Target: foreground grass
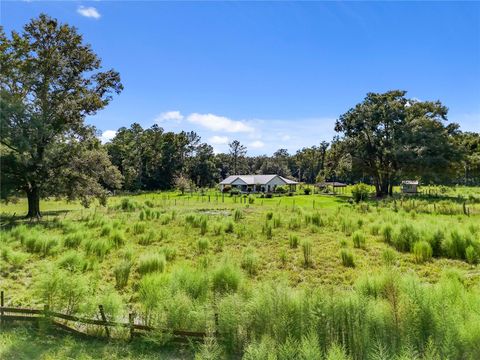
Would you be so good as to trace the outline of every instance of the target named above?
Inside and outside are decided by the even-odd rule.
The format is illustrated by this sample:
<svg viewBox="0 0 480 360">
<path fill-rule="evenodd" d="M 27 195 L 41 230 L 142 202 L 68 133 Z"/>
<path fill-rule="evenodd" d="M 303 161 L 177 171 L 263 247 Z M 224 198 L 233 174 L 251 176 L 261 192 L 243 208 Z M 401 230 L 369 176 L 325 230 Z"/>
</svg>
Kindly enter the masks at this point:
<svg viewBox="0 0 480 360">
<path fill-rule="evenodd" d="M 42 204 L 48 215 L 39 222 L 29 223 L 11 215 L 24 212 L 25 202 L 2 206 L 3 222 L 0 245 L 2 287 L 9 305 L 42 307 L 46 303 L 53 309 L 92 317 L 97 316 L 98 303 L 103 305 L 109 319 L 124 321 L 128 312 L 136 312 L 138 322 L 165 328 L 210 331 L 215 327 L 221 335 L 196 354 L 205 358 L 242 356 L 248 359 L 275 358 L 335 359 L 384 357 L 378 358 L 480 358 L 480 292 L 479 288 L 480 210 L 475 188 L 471 194 L 461 188 L 464 197 L 434 197 L 351 204 L 348 198 L 318 195 L 288 197 L 236 199 L 212 193 L 205 196 L 180 196 L 174 192 L 110 198 L 108 208 L 82 209 L 78 204 L 49 201 Z M 159 337 L 157 343 L 168 343 L 168 338 Z M 218 313 L 218 325 L 213 321 Z"/>
</svg>

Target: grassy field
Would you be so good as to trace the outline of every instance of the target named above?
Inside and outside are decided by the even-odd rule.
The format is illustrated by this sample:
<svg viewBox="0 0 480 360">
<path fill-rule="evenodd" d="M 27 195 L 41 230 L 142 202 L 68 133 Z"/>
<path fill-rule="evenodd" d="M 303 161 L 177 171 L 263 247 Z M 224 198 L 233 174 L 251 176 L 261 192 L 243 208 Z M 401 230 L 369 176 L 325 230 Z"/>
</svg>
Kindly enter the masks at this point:
<svg viewBox="0 0 480 360">
<path fill-rule="evenodd" d="M 79 204 L 53 200 L 41 202 L 44 216 L 40 222 L 25 222 L 17 216 L 26 212 L 26 202 L 3 205 L 0 250 L 1 289 L 5 291 L 7 304 L 15 306 L 41 307 L 47 303 L 51 309 L 94 317 L 98 304 L 103 304 L 110 320 L 124 320 L 128 312 L 135 311 L 139 322 L 163 328 L 219 332 L 220 336 L 210 338 L 204 346 L 178 350 L 178 357 L 191 357 L 190 349 L 199 358 L 220 358 L 243 357 L 247 359 L 277 358 L 286 359 L 443 358 L 480 359 L 480 190 L 475 188 L 435 188 L 431 196 L 354 204 L 349 197 L 350 190 L 346 189 L 343 196 L 317 195 L 286 196 L 269 199 L 257 197 L 235 198 L 213 192 L 190 196 L 173 192 L 111 197 L 107 207 L 82 208 Z M 67 338 L 55 341 L 58 353 L 45 351 L 45 358 L 69 358 L 68 351 L 62 352 L 62 347 L 76 346 L 85 358 L 100 358 L 106 351 L 120 358 L 130 358 L 136 345 L 94 343 L 98 351 L 84 350 L 81 341 Z M 1 352 L 23 351 L 22 340 L 40 348 L 46 345 L 30 331 L 14 329 L 0 335 Z M 147 343 L 163 349 L 169 338 L 156 334 Z M 144 350 L 142 358 L 156 358 L 150 351 Z"/>
</svg>

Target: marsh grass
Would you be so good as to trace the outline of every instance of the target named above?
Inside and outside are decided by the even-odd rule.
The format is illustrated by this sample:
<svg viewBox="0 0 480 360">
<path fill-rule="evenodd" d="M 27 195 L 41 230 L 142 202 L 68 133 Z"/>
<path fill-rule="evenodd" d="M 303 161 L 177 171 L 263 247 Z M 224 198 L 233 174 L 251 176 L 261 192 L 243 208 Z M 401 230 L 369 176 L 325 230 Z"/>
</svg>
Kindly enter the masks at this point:
<svg viewBox="0 0 480 360">
<path fill-rule="evenodd" d="M 413 252 L 415 259 L 416 263 L 422 263 L 428 261 L 430 261 L 432 257 L 432 249 L 430 245 L 431 244 L 426 241 L 418 241 L 414 243 L 413 248 Z"/>
<path fill-rule="evenodd" d="M 131 260 L 129 259 L 124 259 L 114 267 L 113 272 L 115 278 L 116 286 L 119 290 L 125 287 L 128 283 L 128 281 L 130 274 L 132 266 L 133 265 Z"/>
<path fill-rule="evenodd" d="M 105 238 L 97 238 L 89 237 L 83 241 L 83 245 L 88 255 L 94 255 L 101 259 L 102 259 L 111 251 L 114 246 L 113 242 L 109 239 Z"/>
<path fill-rule="evenodd" d="M 313 251 L 312 249 L 313 245 L 312 241 L 309 239 L 304 239 L 301 243 L 303 255 L 303 263 L 305 267 L 309 267 L 313 265 L 312 253 Z"/>
<path fill-rule="evenodd" d="M 297 235 L 293 234 L 290 234 L 289 237 L 289 245 L 291 249 L 297 248 L 299 243 L 299 239 Z"/>
<path fill-rule="evenodd" d="M 197 249 L 199 254 L 203 254 L 207 253 L 209 248 L 210 244 L 209 240 L 205 238 L 201 238 L 197 240 Z"/>
<path fill-rule="evenodd" d="M 242 279 L 241 272 L 235 267 L 227 261 L 215 268 L 212 274 L 212 285 L 214 292 L 218 293 L 223 294 L 230 292 L 236 292 L 240 285 Z"/>
<path fill-rule="evenodd" d="M 253 248 L 247 248 L 242 255 L 241 266 L 248 274 L 253 276 L 253 275 L 257 274 L 259 266 L 259 260 L 258 256 Z"/>
<path fill-rule="evenodd" d="M 140 257 L 138 264 L 138 270 L 139 274 L 143 275 L 154 272 L 158 272 L 162 273 L 165 269 L 166 265 L 166 256 L 160 252 L 156 254 L 147 254 Z"/>
<path fill-rule="evenodd" d="M 340 254 L 342 265 L 346 267 L 355 267 L 354 257 L 352 252 L 350 250 L 346 249 L 341 249 Z"/>
<path fill-rule="evenodd" d="M 363 232 L 359 230 L 357 230 L 352 234 L 352 238 L 353 244 L 355 248 L 365 248 L 366 242 L 365 236 Z"/>
</svg>

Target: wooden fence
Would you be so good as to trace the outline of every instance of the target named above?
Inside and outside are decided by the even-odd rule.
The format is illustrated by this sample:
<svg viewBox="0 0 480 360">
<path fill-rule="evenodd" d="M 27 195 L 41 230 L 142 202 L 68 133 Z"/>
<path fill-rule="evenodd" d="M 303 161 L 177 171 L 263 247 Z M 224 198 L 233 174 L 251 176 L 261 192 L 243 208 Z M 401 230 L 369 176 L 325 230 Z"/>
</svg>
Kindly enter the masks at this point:
<svg viewBox="0 0 480 360">
<path fill-rule="evenodd" d="M 53 311 L 49 311 L 48 305 L 41 309 L 35 309 L 4 306 L 4 291 L 0 291 L 0 325 L 3 326 L 6 321 L 28 321 L 33 322 L 46 321 L 55 326 L 71 333 L 82 336 L 94 336 L 78 329 L 78 324 L 97 326 L 103 328 L 107 339 L 111 337 L 110 328 L 119 328 L 128 329 L 130 339 L 137 335 L 139 335 L 143 332 L 158 331 L 172 336 L 172 341 L 180 342 L 201 341 L 206 337 L 206 332 L 197 332 L 182 330 L 176 330 L 160 329 L 136 323 L 134 314 L 130 313 L 128 323 L 108 321 L 105 315 L 102 305 L 99 305 L 99 312 L 102 320 L 85 318 Z M 77 328 L 71 326 L 68 322 L 72 322 L 76 324 Z"/>
</svg>

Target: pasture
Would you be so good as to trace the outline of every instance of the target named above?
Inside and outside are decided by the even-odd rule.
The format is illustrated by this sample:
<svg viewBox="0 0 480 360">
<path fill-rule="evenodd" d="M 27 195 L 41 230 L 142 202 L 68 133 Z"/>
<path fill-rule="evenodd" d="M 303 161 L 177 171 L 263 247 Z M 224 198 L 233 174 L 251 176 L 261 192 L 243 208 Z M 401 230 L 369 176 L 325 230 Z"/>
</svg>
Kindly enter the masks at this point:
<svg viewBox="0 0 480 360">
<path fill-rule="evenodd" d="M 41 202 L 44 215 L 41 221 L 31 222 L 18 218 L 26 209 L 25 201 L 3 205 L 0 250 L 1 290 L 5 291 L 8 306 L 48 308 L 70 314 L 94 317 L 99 304 L 103 305 L 107 319 L 120 322 L 133 312 L 138 323 L 163 329 L 201 331 L 208 333 L 204 343 L 177 349 L 183 356 L 200 358 L 297 359 L 423 358 L 427 359 L 448 358 L 475 359 L 480 357 L 480 191 L 475 188 L 445 188 L 429 196 L 410 197 L 353 203 L 348 188 L 342 196 L 320 195 L 302 195 L 262 198 L 256 195 L 233 197 L 212 191 L 202 195 L 171 192 L 111 197 L 106 207 L 96 206 L 84 210 L 79 204 L 53 200 Z M 153 332 L 147 335 L 149 346 L 165 349 L 171 344 L 168 333 Z M 3 351 L 11 351 L 13 342 L 7 333 L 0 337 Z M 127 337 L 121 329 L 115 329 L 113 336 L 119 339 Z M 99 332 L 86 327 L 85 332 Z"/>
</svg>

